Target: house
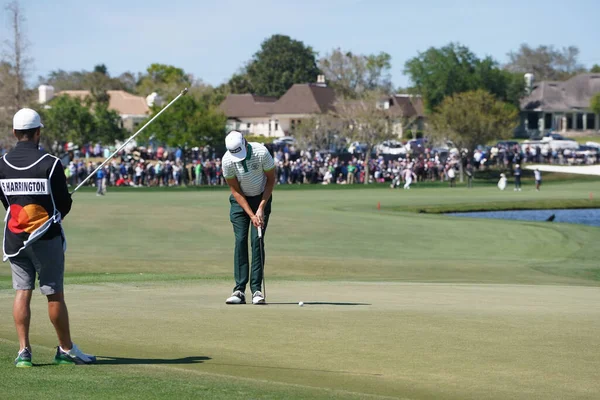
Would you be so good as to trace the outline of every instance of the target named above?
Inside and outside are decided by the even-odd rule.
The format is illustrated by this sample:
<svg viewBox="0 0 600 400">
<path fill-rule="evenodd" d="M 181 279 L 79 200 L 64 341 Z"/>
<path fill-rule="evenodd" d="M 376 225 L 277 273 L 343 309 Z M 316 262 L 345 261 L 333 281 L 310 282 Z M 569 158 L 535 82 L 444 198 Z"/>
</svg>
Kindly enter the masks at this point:
<svg viewBox="0 0 600 400">
<path fill-rule="evenodd" d="M 229 94 L 219 107 L 227 117 L 227 130 L 237 129 L 244 134 L 259 135 L 270 137 L 279 137 L 291 135 L 296 127 L 303 120 L 319 114 L 323 114 L 334 110 L 336 96 L 333 88 L 327 86 L 323 76 L 319 76 L 317 83 L 295 84 L 280 98 L 258 96 L 250 94 Z M 389 110 L 394 122 L 394 132 L 401 137 L 405 128 L 411 128 L 419 130 L 423 129 L 424 111 L 422 99 L 408 95 L 395 95 L 383 99 L 380 106 Z"/>
<path fill-rule="evenodd" d="M 418 95 L 402 94 L 395 94 L 397 95 L 387 96 L 379 101 L 378 107 L 384 109 L 389 110 L 390 115 L 390 119 L 394 133 L 400 138 L 404 137 L 405 130 L 422 131 L 425 126 L 425 109 L 422 97 Z"/>
<path fill-rule="evenodd" d="M 301 120 L 317 114 L 322 114 L 332 110 L 335 99 L 335 91 L 324 83 L 324 78 L 320 77 L 317 83 L 295 84 L 280 98 L 258 96 L 250 94 L 229 94 L 219 107 L 227 117 L 227 126 L 228 130 L 236 129 L 245 134 L 260 135 L 268 137 L 280 137 L 290 135 Z"/>
<path fill-rule="evenodd" d="M 155 93 L 152 94 L 146 98 L 128 93 L 122 90 L 108 90 L 109 100 L 109 109 L 115 111 L 120 115 L 122 122 L 122 126 L 129 131 L 133 132 L 148 118 L 151 105 L 156 101 L 160 101 Z M 70 90 L 60 91 L 55 94 L 52 86 L 46 85 L 42 85 L 38 88 L 39 94 L 39 104 L 45 104 L 57 96 L 66 95 L 79 98 L 83 100 L 92 93 L 88 90 Z"/>
<path fill-rule="evenodd" d="M 533 77 L 530 73 L 526 75 L 527 88 L 529 93 L 521 101 L 521 129 L 530 134 L 536 132 L 544 133 L 549 130 L 558 131 L 573 134 L 584 132 L 590 133 L 594 131 L 600 131 L 600 115 L 591 112 L 590 107 L 591 98 L 600 91 L 600 73 L 584 73 L 573 77 L 566 81 L 559 82 L 555 81 L 542 81 L 538 83 L 533 83 Z"/>
</svg>

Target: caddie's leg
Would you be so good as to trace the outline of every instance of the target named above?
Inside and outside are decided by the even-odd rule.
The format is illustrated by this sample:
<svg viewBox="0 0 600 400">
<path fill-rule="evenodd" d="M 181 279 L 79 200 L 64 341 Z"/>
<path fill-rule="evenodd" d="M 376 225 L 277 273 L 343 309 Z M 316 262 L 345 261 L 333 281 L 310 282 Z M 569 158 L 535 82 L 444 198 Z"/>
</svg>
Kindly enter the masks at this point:
<svg viewBox="0 0 600 400">
<path fill-rule="evenodd" d="M 65 262 L 62 237 L 58 236 L 50 240 L 39 240 L 31 246 L 32 260 L 39 276 L 39 284 L 41 293 L 47 297 L 49 318 L 55 329 L 60 346 L 65 350 L 70 350 L 72 346 L 70 331 L 68 310 L 64 298 L 63 284 L 64 278 L 64 264 Z"/>
<path fill-rule="evenodd" d="M 19 255 L 9 259 L 11 267 L 13 286 L 16 292 L 13 308 L 13 316 L 20 345 L 20 350 L 27 348 L 31 349 L 29 341 L 29 331 L 31 315 L 30 304 L 32 293 L 35 288 L 36 270 L 33 262 L 31 259 L 31 250 L 27 248 L 21 251 Z"/>
<path fill-rule="evenodd" d="M 64 292 L 60 292 L 47 296 L 48 302 L 48 311 L 49 317 L 56 331 L 59 343 L 62 349 L 69 350 L 72 348 L 72 344 L 70 332 L 69 317 L 67 307 L 64 298 Z"/>
<path fill-rule="evenodd" d="M 250 223 L 250 218 L 243 209 L 231 194 L 230 199 L 230 220 L 233 226 L 235 239 L 234 260 L 234 277 L 236 284 L 233 291 L 241 290 L 240 291 L 244 292 L 249 279 L 248 245 L 248 231 Z"/>
<path fill-rule="evenodd" d="M 30 304 L 32 294 L 32 290 L 17 290 L 13 306 L 13 316 L 16 328 L 20 346 L 20 351 L 26 348 L 31 349 L 29 338 L 29 332 L 31 315 Z"/>
<path fill-rule="evenodd" d="M 252 259 L 251 290 L 253 293 L 261 290 L 263 274 L 263 266 L 261 262 L 260 245 L 258 237 L 258 230 L 252 224 L 251 231 Z M 263 244 L 267 228 L 271 211 L 272 195 L 265 207 L 263 233 Z M 254 210 L 258 209 L 262 196 L 257 196 L 258 200 L 253 202 L 256 204 L 251 204 L 252 209 Z M 265 262 L 265 255 L 264 244 L 263 247 L 262 261 Z"/>
</svg>

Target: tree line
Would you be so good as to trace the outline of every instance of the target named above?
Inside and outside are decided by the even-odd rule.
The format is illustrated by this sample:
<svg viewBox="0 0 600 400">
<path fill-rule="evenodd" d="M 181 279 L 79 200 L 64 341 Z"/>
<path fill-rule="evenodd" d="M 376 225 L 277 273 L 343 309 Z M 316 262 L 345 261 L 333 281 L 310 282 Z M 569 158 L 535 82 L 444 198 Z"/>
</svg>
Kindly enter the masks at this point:
<svg viewBox="0 0 600 400">
<path fill-rule="evenodd" d="M 391 76 L 392 59 L 389 53 L 357 54 L 345 49 L 335 48 L 320 57 L 311 46 L 285 35 L 276 34 L 264 40 L 255 54 L 226 82 L 218 86 L 210 86 L 175 65 L 152 64 L 143 72 L 127 72 L 112 77 L 106 65 L 95 65 L 91 71 L 52 71 L 47 76 L 38 78 L 38 84 L 52 85 L 56 91 L 89 89 L 91 95 L 85 99 L 58 95 L 45 107 L 39 107 L 35 100 L 37 91 L 25 84 L 32 60 L 29 56 L 27 39 L 23 33 L 24 15 L 16 0 L 6 6 L 5 13 L 12 29 L 11 37 L 7 40 L 0 63 L 0 127 L 3 132 L 10 132 L 12 113 L 25 104 L 39 109 L 46 123 L 45 135 L 48 141 L 70 141 L 80 143 L 99 141 L 107 144 L 124 138 L 126 134 L 119 123 L 119 116 L 108 108 L 108 90 L 123 90 L 143 97 L 155 92 L 168 102 L 185 87 L 191 88 L 189 94 L 147 129 L 146 135 L 170 146 L 195 146 L 214 145 L 222 141 L 226 119 L 217 108 L 229 93 L 244 93 L 280 97 L 295 83 L 316 82 L 318 75 L 324 75 L 328 84 L 336 90 L 338 101 L 335 116 L 339 121 L 345 120 L 350 136 L 364 138 L 365 126 L 379 126 L 367 118 L 367 114 L 378 115 L 377 101 L 370 101 L 392 93 L 403 92 L 422 96 L 433 129 L 472 148 L 472 137 L 485 140 L 482 130 L 470 134 L 465 132 L 484 126 L 490 135 L 509 136 L 516 122 L 519 102 L 525 91 L 523 73 L 532 72 L 537 80 L 567 78 L 586 70 L 578 61 L 579 51 L 575 45 L 560 49 L 550 46 L 531 47 L 526 44 L 508 54 L 508 62 L 503 64 L 488 56 L 480 58 L 467 47 L 459 43 L 450 43 L 439 48 L 431 47 L 405 62 L 404 71 L 412 83 L 409 88 L 393 88 Z M 314 136 L 333 124 L 322 121 L 306 121 L 305 127 L 313 126 L 312 139 L 303 142 L 324 140 Z M 370 142 L 389 136 L 389 128 L 378 127 L 367 130 L 380 131 Z M 596 65 L 589 71 L 600 72 L 600 66 Z M 152 115 L 160 110 L 158 105 L 152 108 Z M 457 111 L 459 106 L 466 107 L 463 114 Z M 492 116 L 494 121 L 484 120 Z"/>
</svg>

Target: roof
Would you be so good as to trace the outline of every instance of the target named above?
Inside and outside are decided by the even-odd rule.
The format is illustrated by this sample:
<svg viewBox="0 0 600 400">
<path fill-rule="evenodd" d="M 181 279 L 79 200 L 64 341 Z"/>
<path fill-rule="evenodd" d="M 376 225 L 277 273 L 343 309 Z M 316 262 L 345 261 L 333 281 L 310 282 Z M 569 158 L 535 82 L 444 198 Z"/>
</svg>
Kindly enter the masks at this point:
<svg viewBox="0 0 600 400">
<path fill-rule="evenodd" d="M 109 96 L 109 109 L 113 110 L 122 115 L 147 115 L 149 112 L 149 108 L 144 97 L 134 95 L 121 90 L 108 90 L 107 93 Z M 58 96 L 63 95 L 67 95 L 84 99 L 92 93 L 88 90 L 66 90 L 55 94 Z"/>
<path fill-rule="evenodd" d="M 235 118 L 246 117 L 266 117 L 270 115 L 274 104 L 278 99 L 274 97 L 258 96 L 250 94 L 229 94 L 219 107 L 227 117 Z"/>
<path fill-rule="evenodd" d="M 533 85 L 532 92 L 521 100 L 521 110 L 528 110 L 567 111 L 577 109 L 585 109 L 589 108 L 591 99 L 596 93 L 600 93 L 600 74 L 594 73 L 588 73 L 584 74 L 580 74 L 566 81 L 559 82 L 553 81 L 543 81 Z"/>
<path fill-rule="evenodd" d="M 314 84 L 295 84 L 279 99 L 272 97 L 258 96 L 250 94 L 231 94 L 221 103 L 220 108 L 228 118 L 234 118 L 267 117 L 274 114 L 307 114 L 324 113 L 332 109 L 335 101 L 335 94 L 333 89 L 322 85 Z"/>
<path fill-rule="evenodd" d="M 275 103 L 273 110 L 273 114 L 304 114 L 325 113 L 333 109 L 333 106 L 336 99 L 334 90 L 329 87 L 316 84 L 295 84 Z"/>
<path fill-rule="evenodd" d="M 277 99 L 273 97 L 263 97 L 250 94 L 231 94 L 221 103 L 220 108 L 228 118 L 253 118 L 268 117 L 274 114 L 290 114 L 294 115 L 305 114 L 322 114 L 333 110 L 336 99 L 334 89 L 320 84 L 294 84 L 281 98 Z M 411 117 L 425 117 L 423 100 L 420 96 L 402 95 L 393 95 L 395 96 L 382 98 L 382 100 L 390 100 L 390 112 L 398 116 Z"/>
<path fill-rule="evenodd" d="M 393 104 L 390 104 L 390 109 L 392 112 L 404 117 L 425 117 L 424 106 L 422 97 L 418 96 L 404 95 L 392 95 Z"/>
</svg>

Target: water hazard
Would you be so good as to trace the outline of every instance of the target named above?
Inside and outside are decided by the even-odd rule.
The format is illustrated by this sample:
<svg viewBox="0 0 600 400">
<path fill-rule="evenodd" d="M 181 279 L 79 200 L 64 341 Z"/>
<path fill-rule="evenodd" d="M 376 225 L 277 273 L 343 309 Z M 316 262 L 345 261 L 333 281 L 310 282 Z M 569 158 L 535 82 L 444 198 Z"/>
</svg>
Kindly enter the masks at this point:
<svg viewBox="0 0 600 400">
<path fill-rule="evenodd" d="M 480 212 L 450 213 L 445 215 L 464 217 L 501 219 L 531 221 L 537 221 L 541 222 L 551 220 L 556 223 L 570 223 L 587 225 L 600 227 L 600 209 L 596 208 L 592 209 L 561 209 L 539 210 L 500 211 Z"/>
</svg>

